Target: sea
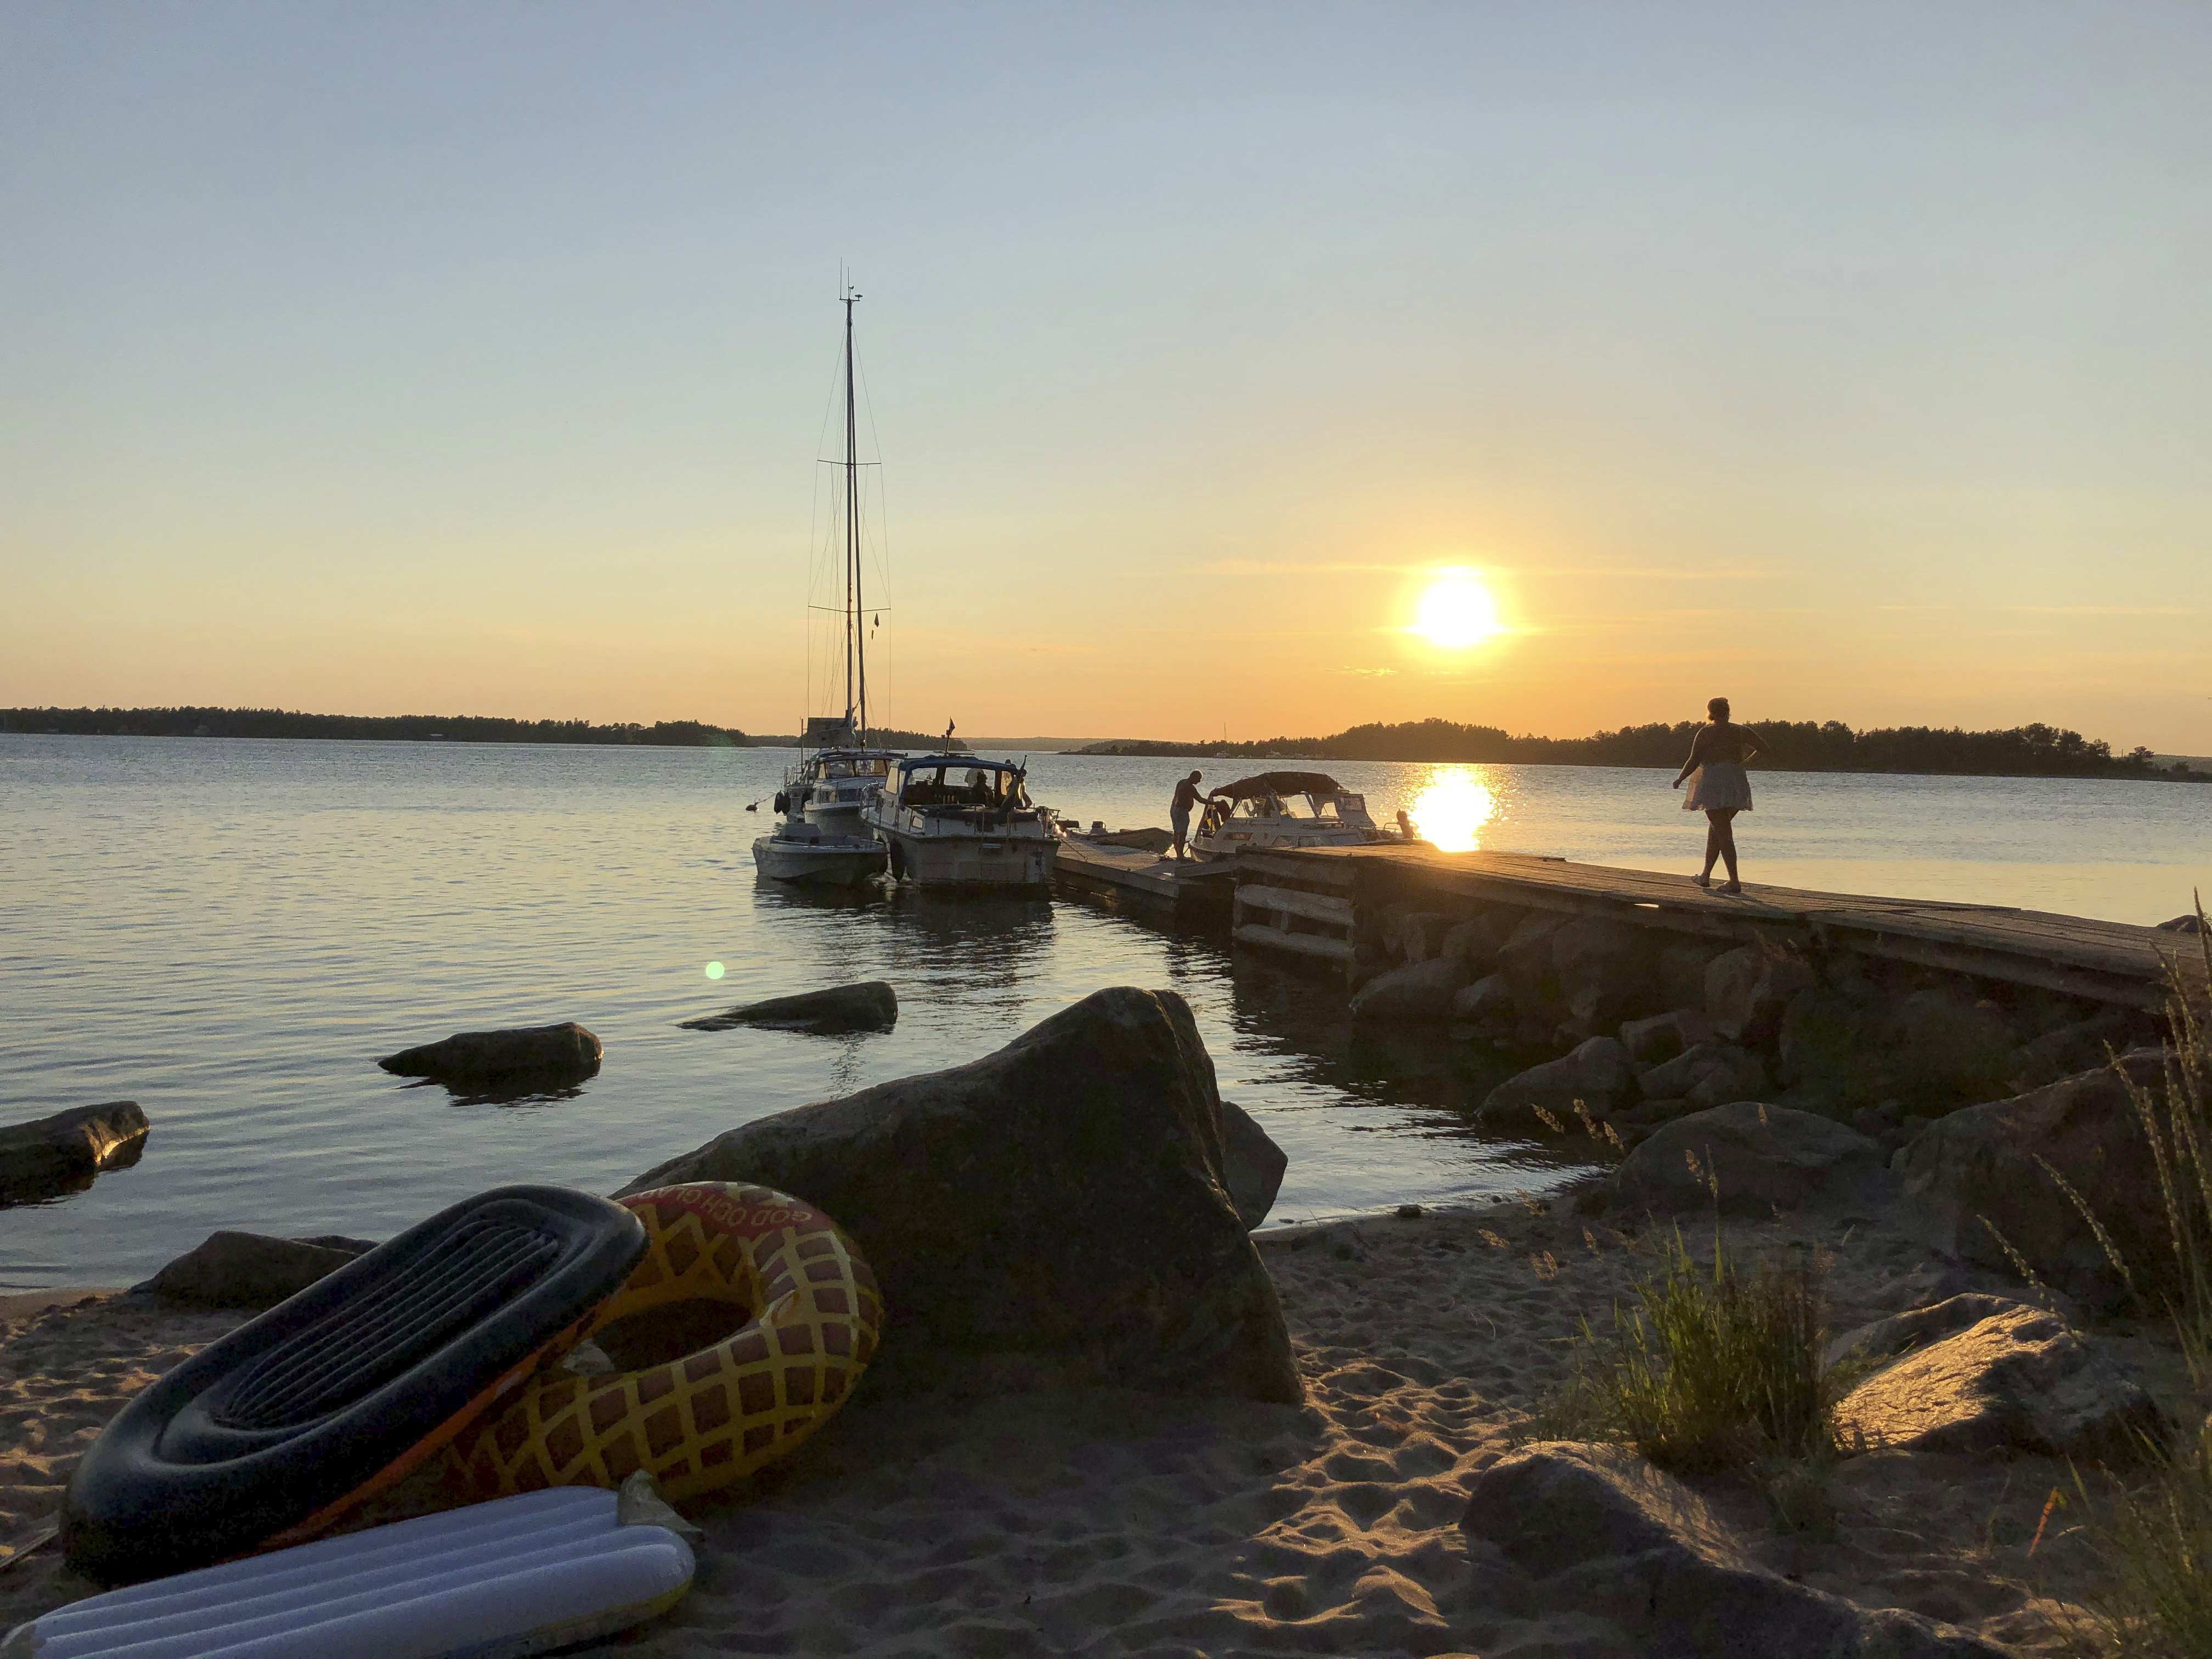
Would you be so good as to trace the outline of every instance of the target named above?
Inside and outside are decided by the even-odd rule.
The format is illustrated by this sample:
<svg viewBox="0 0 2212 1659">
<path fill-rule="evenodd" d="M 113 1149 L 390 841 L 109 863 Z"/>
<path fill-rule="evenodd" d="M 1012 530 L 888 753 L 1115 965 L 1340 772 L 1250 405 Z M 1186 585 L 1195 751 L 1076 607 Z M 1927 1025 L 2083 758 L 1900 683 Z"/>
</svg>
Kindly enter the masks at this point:
<svg viewBox="0 0 2212 1659">
<path fill-rule="evenodd" d="M 1252 1112 L 1291 1157 L 1271 1225 L 1550 1189 L 1581 1167 L 1561 1147 L 1480 1133 L 1471 1109 L 1519 1059 L 1441 1036 L 1355 1031 L 1340 986 L 1235 951 L 1223 937 L 1168 931 L 1074 899 L 948 897 L 903 890 L 818 898 L 757 880 L 750 853 L 791 750 L 67 737 L 0 733 L 0 1125 L 98 1101 L 136 1099 L 153 1123 L 142 1159 L 70 1196 L 0 1211 L 0 1291 L 131 1285 L 218 1229 L 382 1238 L 472 1193 L 514 1181 L 554 1182 L 604 1192 L 738 1124 L 894 1078 L 971 1061 L 1103 986 L 1171 988 L 1194 1009 L 1225 1096 Z M 1737 827 L 1748 879 L 1844 891 L 1947 898 L 2152 924 L 2185 911 L 2212 879 L 2212 788 L 2161 782 L 1753 773 L 1757 806 Z M 1328 763 L 1384 823 L 1401 808 L 1440 846 L 1495 848 L 1687 874 L 1698 866 L 1704 819 L 1681 811 L 1667 771 L 1527 766 Z M 575 1019 L 602 1037 L 604 1068 L 580 1086 L 505 1101 L 388 1076 L 376 1057 L 455 1031 Z M 1119 829 L 1164 823 L 1174 781 L 1194 764 L 1224 782 L 1255 763 L 1038 754 L 1030 758 L 1031 794 L 1071 819 Z M 902 1012 L 892 1031 L 844 1036 L 684 1029 L 679 1022 L 759 997 L 878 977 L 896 986 Z"/>
</svg>

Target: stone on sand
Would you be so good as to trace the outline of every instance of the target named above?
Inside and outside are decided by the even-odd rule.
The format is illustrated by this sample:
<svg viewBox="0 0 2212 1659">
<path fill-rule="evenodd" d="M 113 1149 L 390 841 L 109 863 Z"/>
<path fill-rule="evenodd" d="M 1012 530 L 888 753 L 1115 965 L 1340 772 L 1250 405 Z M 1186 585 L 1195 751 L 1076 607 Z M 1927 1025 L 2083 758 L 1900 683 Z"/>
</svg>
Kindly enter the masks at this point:
<svg viewBox="0 0 2212 1659">
<path fill-rule="evenodd" d="M 70 1109 L 41 1119 L 0 1129 L 0 1203 L 27 1201 L 80 1189 L 102 1170 L 128 1167 L 137 1161 L 149 1131 L 148 1119 L 135 1101 L 121 1101 Z"/>
<path fill-rule="evenodd" d="M 1874 1611 L 1785 1579 L 1752 1563 L 1697 1493 L 1623 1447 L 1541 1442 L 1511 1452 L 1473 1477 L 1462 1524 L 1476 1572 L 1497 1583 L 1499 1601 L 1522 1601 L 1552 1613 L 1573 1613 L 1615 1627 L 1620 1638 L 1574 1650 L 1667 1659 L 1708 1655 L 1881 1656 L 1881 1659 L 1998 1659 L 2003 1650 L 1962 1632 L 1894 1609 Z"/>
<path fill-rule="evenodd" d="M 732 1008 L 720 1014 L 680 1023 L 688 1030 L 718 1030 L 743 1026 L 826 1035 L 890 1029 L 896 1022 L 898 1008 L 895 989 L 886 981 L 868 981 L 769 999 Z"/>
<path fill-rule="evenodd" d="M 1222 1182 L 1247 1231 L 1260 1225 L 1273 1207 L 1288 1164 L 1287 1155 L 1247 1112 L 1225 1098 L 1220 1103 L 1223 1145 Z"/>
<path fill-rule="evenodd" d="M 268 1308 L 300 1291 L 372 1247 L 362 1241 L 329 1237 L 315 1239 L 289 1239 L 234 1231 L 218 1231 L 194 1249 L 165 1265 L 152 1279 L 134 1288 L 173 1301 L 209 1307 Z"/>
<path fill-rule="evenodd" d="M 1725 1213 L 1762 1216 L 1813 1204 L 1879 1203 L 1885 1195 L 1880 1148 L 1864 1135 L 1819 1115 L 1753 1101 L 1741 1101 L 1696 1111 L 1662 1125 L 1632 1151 L 1600 1190 L 1601 1200 L 1630 1212 L 1674 1213 L 1719 1209 Z"/>
<path fill-rule="evenodd" d="M 1936 1120 L 1905 1146 L 1895 1160 L 1913 1230 L 1927 1244 L 1977 1265 L 2011 1273 L 2013 1263 L 1992 1228 L 2040 1279 L 2098 1312 L 2115 1310 L 2130 1297 L 2087 1219 L 2063 1194 L 2045 1164 L 2095 1206 L 2098 1219 L 2146 1291 L 2156 1291 L 2154 1276 L 2170 1259 L 2164 1203 L 2153 1156 L 2129 1097 L 2129 1085 L 2157 1088 L 2164 1076 L 2164 1052 L 2148 1048 L 2121 1056 L 2112 1064 L 2010 1097 L 1966 1108 Z"/>
<path fill-rule="evenodd" d="M 383 1069 L 398 1075 L 430 1078 L 452 1084 L 491 1088 L 514 1084 L 573 1082 L 596 1073 L 604 1054 L 599 1038 L 578 1023 L 566 1022 L 545 1026 L 456 1033 L 441 1041 L 403 1050 L 378 1060 Z"/>
<path fill-rule="evenodd" d="M 1905 1354 L 1854 1389 L 1837 1407 L 1838 1431 L 1846 1443 L 1937 1453 L 1998 1455 L 2016 1451 L 2112 1461 L 2139 1454 L 2145 1438 L 2164 1427 L 2162 1414 L 2147 1394 L 2051 1312 L 2014 1304 Z M 1938 1324 L 1948 1316 L 1949 1304 L 1924 1310 Z M 1953 1302 L 1976 1303 L 1996 1298 L 1957 1297 Z"/>
<path fill-rule="evenodd" d="M 896 1390 L 949 1385 L 977 1391 L 1101 1384 L 1296 1403 L 1303 1394 L 1275 1291 L 1224 1185 L 1224 1128 L 1214 1073 L 1186 1002 L 1176 994 L 1118 987 L 1092 994 L 982 1060 L 757 1120 L 649 1171 L 624 1192 L 702 1180 L 766 1183 L 821 1206 L 860 1244 L 884 1286 L 887 1324 L 871 1385 Z"/>
</svg>

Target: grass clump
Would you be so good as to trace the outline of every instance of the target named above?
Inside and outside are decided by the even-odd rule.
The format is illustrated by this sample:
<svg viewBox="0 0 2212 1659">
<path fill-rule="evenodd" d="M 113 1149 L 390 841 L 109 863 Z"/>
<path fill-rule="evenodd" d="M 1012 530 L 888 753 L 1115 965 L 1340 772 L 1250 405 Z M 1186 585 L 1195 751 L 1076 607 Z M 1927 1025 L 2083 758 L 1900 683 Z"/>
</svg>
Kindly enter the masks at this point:
<svg viewBox="0 0 2212 1659">
<path fill-rule="evenodd" d="M 1833 1411 L 1844 1379 L 1825 1364 L 1826 1310 L 1820 1265 L 1809 1257 L 1788 1265 L 1766 1261 L 1747 1266 L 1729 1258 L 1717 1232 L 1711 1265 L 1698 1263 L 1676 1232 L 1664 1250 L 1658 1271 L 1633 1287 L 1633 1306 L 1615 1308 L 1613 1331 L 1601 1337 L 1583 1324 L 1572 1381 L 1527 1426 L 1531 1437 L 1625 1439 L 1656 1466 L 1682 1474 L 1702 1474 L 1828 1459 L 1837 1451 Z"/>
<path fill-rule="evenodd" d="M 2077 1493 L 2087 1516 L 2082 1534 L 2100 1570 L 2100 1590 L 2091 1600 L 2090 1617 L 2068 1632 L 2076 1652 L 2113 1656 L 2113 1659 L 2212 1659 L 2212 1423 L 2176 1448 L 2150 1448 L 2151 1479 L 2132 1490 L 2109 1477 L 2096 1493 L 2076 1474 Z"/>
</svg>

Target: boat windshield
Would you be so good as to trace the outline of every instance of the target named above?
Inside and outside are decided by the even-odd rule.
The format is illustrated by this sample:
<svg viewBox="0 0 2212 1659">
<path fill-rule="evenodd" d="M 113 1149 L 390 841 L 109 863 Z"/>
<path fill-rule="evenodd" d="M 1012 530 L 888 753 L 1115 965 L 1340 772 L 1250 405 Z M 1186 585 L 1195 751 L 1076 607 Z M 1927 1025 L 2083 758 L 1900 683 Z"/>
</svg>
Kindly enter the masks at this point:
<svg viewBox="0 0 2212 1659">
<path fill-rule="evenodd" d="M 906 769 L 900 799 L 908 805 L 1019 806 L 1028 803 L 1021 776 L 1017 771 L 996 768 L 949 764 Z"/>
</svg>

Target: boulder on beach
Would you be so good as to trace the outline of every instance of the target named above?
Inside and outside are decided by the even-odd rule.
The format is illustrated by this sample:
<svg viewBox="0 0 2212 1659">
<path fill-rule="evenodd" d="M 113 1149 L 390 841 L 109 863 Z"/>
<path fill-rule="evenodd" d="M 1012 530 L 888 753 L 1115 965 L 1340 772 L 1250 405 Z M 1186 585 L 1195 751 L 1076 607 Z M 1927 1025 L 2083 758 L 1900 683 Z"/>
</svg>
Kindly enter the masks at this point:
<svg viewBox="0 0 2212 1659">
<path fill-rule="evenodd" d="M 1637 1079 L 1638 1091 L 1646 1099 L 1688 1099 L 1701 1106 L 1713 1106 L 1736 1100 L 1754 1099 L 1767 1091 L 1767 1079 L 1764 1064 L 1756 1055 L 1738 1046 L 1715 1039 L 1698 1042 L 1673 1059 L 1644 1071 Z"/>
<path fill-rule="evenodd" d="M 1759 1216 L 1810 1205 L 1878 1205 L 1887 1195 L 1879 1146 L 1863 1134 L 1818 1115 L 1753 1101 L 1741 1101 L 1696 1111 L 1666 1123 L 1635 1148 L 1601 1187 L 1601 1200 L 1628 1212 L 1675 1213 L 1702 1211 Z"/>
<path fill-rule="evenodd" d="M 1656 971 L 1657 938 L 1647 929 L 1598 917 L 1574 917 L 1550 934 L 1553 969 L 1564 1008 L 1564 1031 L 1577 1040 L 1614 1031 L 1624 1019 L 1655 1012 L 1662 1002 Z"/>
<path fill-rule="evenodd" d="M 461 1085 L 489 1088 L 533 1083 L 556 1084 L 579 1080 L 596 1073 L 602 1060 L 603 1048 L 596 1036 L 578 1023 L 568 1022 L 544 1026 L 457 1033 L 439 1042 L 403 1050 L 377 1061 L 383 1069 L 398 1075 L 428 1078 Z"/>
<path fill-rule="evenodd" d="M 1351 1000 L 1351 1012 L 1356 1021 L 1443 1022 L 1452 1018 L 1454 997 L 1468 983 L 1468 971 L 1464 963 L 1451 958 L 1436 957 L 1394 968 L 1369 981 Z"/>
<path fill-rule="evenodd" d="M 2128 1287 L 2112 1265 L 2090 1220 L 2061 1188 L 2052 1172 L 2095 1207 L 2095 1217 L 2146 1293 L 2157 1294 L 2159 1275 L 2172 1260 L 2163 1196 L 2153 1152 L 2130 1097 L 2130 1087 L 2161 1087 L 2167 1059 L 2161 1049 L 2144 1048 L 2121 1056 L 2111 1064 L 2019 1095 L 1954 1111 L 1932 1123 L 1904 1146 L 1894 1162 L 1908 1205 L 1906 1222 L 1925 1243 L 1976 1265 L 2012 1273 L 2014 1253 L 2041 1279 L 2098 1312 L 2112 1312 L 2129 1300 Z"/>
<path fill-rule="evenodd" d="M 1790 1000 L 1815 984 L 1811 968 L 1794 952 L 1759 943 L 1726 951 L 1708 963 L 1705 983 L 1705 1009 L 1722 1034 L 1748 1047 L 1763 1048 L 1775 1041 Z"/>
<path fill-rule="evenodd" d="M 1502 974 L 1492 973 L 1455 993 L 1451 1006 L 1451 1018 L 1455 1021 L 1498 1030 L 1510 1030 L 1517 1018 L 1511 993 Z"/>
<path fill-rule="evenodd" d="M 893 986 L 880 981 L 858 983 L 769 999 L 731 1008 L 723 1013 L 679 1023 L 687 1030 L 720 1030 L 742 1026 L 826 1035 L 890 1029 L 896 1023 L 899 1006 Z"/>
<path fill-rule="evenodd" d="M 274 1306 L 374 1247 L 367 1242 L 333 1236 L 295 1240 L 234 1231 L 218 1231 L 194 1249 L 173 1260 L 133 1291 L 175 1301 L 210 1307 L 265 1308 Z"/>
<path fill-rule="evenodd" d="M 1577 1100 L 1601 1115 L 1632 1092 L 1635 1079 L 1624 1048 L 1613 1038 L 1598 1036 L 1583 1042 L 1565 1056 L 1523 1070 L 1495 1086 L 1480 1103 L 1477 1114 L 1487 1126 L 1534 1135 L 1546 1129 L 1543 1113 L 1571 1128 Z"/>
<path fill-rule="evenodd" d="M 2037 1087 L 2104 1066 L 2113 1054 L 2141 1047 L 2146 1018 L 2134 1010 L 2112 1009 L 2042 1031 L 2021 1045 L 2013 1056 L 2013 1069 L 2027 1087 Z"/>
<path fill-rule="evenodd" d="M 1273 1207 L 1288 1164 L 1287 1155 L 1247 1112 L 1225 1098 L 1220 1103 L 1223 1139 L 1222 1182 L 1247 1231 L 1260 1225 Z"/>
<path fill-rule="evenodd" d="M 1837 1407 L 1837 1427 L 1846 1443 L 1918 1451 L 1988 1455 L 2016 1452 L 2112 1461 L 2132 1456 L 2166 1425 L 2161 1413 L 2148 1394 L 2051 1312 L 2016 1304 L 1998 1308 L 1895 1360 L 1854 1389 Z M 1934 1328 L 1980 1310 L 1971 1305 L 1954 1316 L 1948 1304 L 1923 1310 Z M 1997 1299 L 1962 1296 L 1953 1302 L 1976 1304 Z"/>
<path fill-rule="evenodd" d="M 103 1170 L 130 1167 L 138 1160 L 149 1129 L 147 1118 L 135 1101 L 120 1101 L 70 1109 L 40 1120 L 0 1128 L 0 1204 L 31 1201 L 81 1189 Z"/>
<path fill-rule="evenodd" d="M 1092 994 L 982 1060 L 757 1120 L 652 1170 L 625 1193 L 700 1180 L 772 1185 L 823 1208 L 861 1246 L 884 1287 L 887 1324 L 870 1385 L 896 1391 L 942 1386 L 979 1391 L 1101 1384 L 1297 1403 L 1303 1393 L 1274 1288 L 1224 1183 L 1224 1125 L 1213 1070 L 1187 1004 L 1175 993 L 1117 987 Z"/>
<path fill-rule="evenodd" d="M 1869 1659 L 2000 1659 L 2003 1650 L 1958 1630 L 1898 1609 L 1867 1610 L 1757 1566 L 1697 1492 L 1624 1447 L 1554 1442 L 1521 1446 L 1481 1470 L 1469 1481 L 1462 1527 L 1480 1599 L 1529 1613 L 1574 1615 L 1583 1628 L 1571 1648 L 1545 1641 L 1542 1652 L 1612 1656 L 1858 1656 Z"/>
</svg>

